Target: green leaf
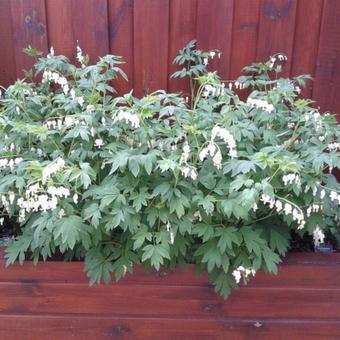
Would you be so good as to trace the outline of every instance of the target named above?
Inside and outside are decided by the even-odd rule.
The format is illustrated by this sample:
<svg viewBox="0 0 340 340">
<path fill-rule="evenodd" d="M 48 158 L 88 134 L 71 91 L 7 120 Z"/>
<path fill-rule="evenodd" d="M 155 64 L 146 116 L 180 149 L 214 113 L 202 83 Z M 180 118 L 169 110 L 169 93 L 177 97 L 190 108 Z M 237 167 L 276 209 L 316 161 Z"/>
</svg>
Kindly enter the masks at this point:
<svg viewBox="0 0 340 340">
<path fill-rule="evenodd" d="M 241 242 L 239 237 L 238 230 L 237 228 L 233 227 L 228 227 L 226 228 L 221 228 L 217 234 L 220 236 L 217 246 L 221 252 L 221 253 L 225 253 L 227 249 L 227 248 L 232 249 L 233 243 L 239 246 Z"/>
<path fill-rule="evenodd" d="M 193 229 L 193 234 L 194 234 L 202 238 L 202 242 L 205 242 L 214 237 L 215 232 L 214 227 L 211 226 L 207 224 L 201 223 L 197 224 L 196 224 Z"/>
<path fill-rule="evenodd" d="M 148 228 L 144 225 L 140 227 L 135 235 L 133 235 L 132 239 L 135 240 L 133 247 L 133 251 L 134 250 L 141 248 L 145 241 L 146 240 L 151 241 L 152 239 L 152 233 L 148 231 Z"/>
<path fill-rule="evenodd" d="M 160 244 L 152 245 L 151 244 L 146 246 L 143 249 L 142 262 L 146 261 L 146 260 L 150 259 L 151 265 L 156 268 L 157 272 L 160 268 L 160 265 L 163 265 L 164 261 L 164 259 L 170 259 L 169 250 L 169 246 L 164 244 Z"/>
<path fill-rule="evenodd" d="M 137 158 L 133 157 L 130 157 L 129 160 L 129 165 L 128 163 L 129 169 L 135 178 L 136 177 L 137 177 L 139 173 L 140 169 L 140 168 Z"/>
<path fill-rule="evenodd" d="M 94 202 L 88 202 L 84 207 L 82 211 L 82 215 L 85 220 L 90 220 L 92 225 L 96 228 L 99 224 L 101 217 L 101 213 L 99 208 L 98 203 Z"/>
<path fill-rule="evenodd" d="M 216 183 L 216 181 L 213 175 L 213 174 L 210 173 L 201 177 L 199 177 L 199 182 L 206 188 L 210 190 L 211 190 L 215 187 Z"/>
<path fill-rule="evenodd" d="M 73 215 L 68 217 L 64 217 L 57 221 L 54 229 L 53 234 L 55 238 L 61 237 L 62 243 L 66 245 L 71 249 L 73 249 L 76 243 L 80 238 L 81 229 L 86 228 L 86 226 L 83 222 L 82 218 L 75 215 Z"/>
<path fill-rule="evenodd" d="M 85 259 L 85 270 L 87 273 L 87 275 L 90 279 L 90 285 L 93 285 L 95 283 L 100 283 L 101 279 L 103 279 L 105 283 L 109 283 L 111 280 L 111 273 L 114 269 L 112 261 L 113 258 L 104 256 L 101 251 L 97 248 L 91 248 L 87 253 Z"/>
</svg>

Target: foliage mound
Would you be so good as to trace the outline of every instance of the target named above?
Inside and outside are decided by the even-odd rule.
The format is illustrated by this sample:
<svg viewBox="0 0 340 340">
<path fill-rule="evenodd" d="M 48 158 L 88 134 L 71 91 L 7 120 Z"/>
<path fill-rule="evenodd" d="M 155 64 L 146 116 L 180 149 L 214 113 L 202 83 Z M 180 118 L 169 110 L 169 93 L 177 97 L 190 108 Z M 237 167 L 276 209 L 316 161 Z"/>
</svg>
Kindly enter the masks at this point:
<svg viewBox="0 0 340 340">
<path fill-rule="evenodd" d="M 119 67 L 122 62 L 120 57 L 107 55 L 91 66 L 78 46 L 77 67 L 64 56 L 55 55 L 53 50 L 45 57 L 39 56 L 35 65 L 36 75 L 30 80 L 20 80 L 6 89 L 0 98 L 0 214 L 17 220 L 20 225 L 20 234 L 7 247 L 7 265 L 30 256 L 35 261 L 47 259 L 57 252 L 64 253 L 66 259 L 85 259 L 85 268 L 91 283 L 109 282 L 113 273 L 118 280 L 132 270 L 135 263 L 147 268 L 174 267 L 194 263 L 199 271 L 207 271 L 217 291 L 226 296 L 241 280 L 245 282 L 260 269 L 275 273 L 280 259 L 288 250 L 290 230 L 312 234 L 316 244 L 323 243 L 324 229 L 336 226 L 340 200 L 340 186 L 329 169 L 340 166 L 339 148 L 340 130 L 333 115 L 321 115 L 310 100 L 299 98 L 300 90 L 308 76 L 301 76 L 290 79 L 279 77 L 286 57 L 279 53 L 263 63 L 255 63 L 244 69 L 244 75 L 234 82 L 223 81 L 216 72 L 208 72 L 209 62 L 221 54 L 216 50 L 205 52 L 197 49 L 194 40 L 182 49 L 174 61 L 181 69 L 171 76 L 189 79 L 190 93 L 189 97 L 160 90 L 140 98 L 134 97 L 133 92 L 120 96 L 115 96 L 112 81 L 124 74 Z M 38 55 L 33 49 L 27 49 L 28 54 Z"/>
</svg>

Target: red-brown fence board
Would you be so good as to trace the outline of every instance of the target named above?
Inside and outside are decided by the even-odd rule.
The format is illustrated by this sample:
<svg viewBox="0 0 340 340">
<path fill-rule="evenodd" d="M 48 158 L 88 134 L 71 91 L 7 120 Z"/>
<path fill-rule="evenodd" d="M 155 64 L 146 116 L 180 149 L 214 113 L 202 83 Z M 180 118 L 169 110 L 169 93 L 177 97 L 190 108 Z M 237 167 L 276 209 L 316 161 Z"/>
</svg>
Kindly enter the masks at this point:
<svg viewBox="0 0 340 340">
<path fill-rule="evenodd" d="M 314 77 L 319 43 L 320 29 L 322 16 L 322 12 L 324 0 L 299 0 L 297 4 L 296 22 L 295 29 L 294 47 L 292 61 L 291 76 L 295 76 L 303 74 L 309 74 Z M 303 90 L 302 95 L 309 99 L 312 96 L 313 82 L 308 82 L 306 88 Z M 306 15 L 306 10 L 308 7 L 308 15 Z"/>
<path fill-rule="evenodd" d="M 340 12 L 340 2 L 335 0 L 122 0 L 0 0 L 0 85 L 7 86 L 23 74 L 22 69 L 29 69 L 33 61 L 22 54 L 22 49 L 29 44 L 45 52 L 53 45 L 57 53 L 63 53 L 74 60 L 77 39 L 85 53 L 89 54 L 93 62 L 101 55 L 108 53 L 122 55 L 127 63 L 123 68 L 130 79 L 128 83 L 122 80 L 115 86 L 121 94 L 133 89 L 135 94 L 141 95 L 159 88 L 187 93 L 188 87 L 186 81 L 170 80 L 169 75 L 177 69 L 171 64 L 178 49 L 182 47 L 189 41 L 196 38 L 201 48 L 219 48 L 223 54 L 220 60 L 216 59 L 210 65 L 212 69 L 217 67 L 223 79 L 236 78 L 243 67 L 255 60 L 266 60 L 270 55 L 280 52 L 287 54 L 289 58 L 284 75 L 310 74 L 315 77 L 315 83 L 310 83 L 302 95 L 311 96 L 318 100 L 322 111 L 329 110 L 335 112 L 340 112 L 340 98 L 337 94 L 340 89 L 340 27 L 338 23 Z"/>
<path fill-rule="evenodd" d="M 11 16 L 11 7 L 9 1 L 0 1 L 0 45 L 1 43 L 0 52 L 0 85 L 6 85 L 6 83 L 11 83 L 15 81 L 16 77 L 16 68 L 14 56 L 14 49 L 13 34 Z"/>
<path fill-rule="evenodd" d="M 255 0 L 251 1 L 247 0 L 235 0 L 232 42 L 230 75 L 231 79 L 237 78 L 240 74 L 244 66 L 249 65 L 257 58 L 257 44 L 259 29 L 260 8 L 261 0 Z"/>
<path fill-rule="evenodd" d="M 216 58 L 210 63 L 211 67 L 219 69 L 221 78 L 224 80 L 229 79 L 230 71 L 231 54 L 232 44 L 232 34 L 233 16 L 234 0 L 217 0 L 213 1 L 209 0 L 199 0 L 197 10 L 197 34 L 198 46 L 203 49 L 212 49 L 216 48 L 222 52 L 220 59 Z"/>
<path fill-rule="evenodd" d="M 170 3 L 169 28 L 169 53 L 168 64 L 169 76 L 173 73 L 178 70 L 178 66 L 173 64 L 173 59 L 178 55 L 178 51 L 196 36 L 196 24 L 197 0 L 189 0 L 185 1 L 181 0 L 172 0 Z M 187 79 L 180 79 L 168 78 L 168 90 L 172 92 L 182 92 L 186 95 L 190 92 Z"/>
<path fill-rule="evenodd" d="M 46 53 L 48 48 L 45 4 L 44 0 L 32 0 L 28 1 L 22 0 L 10 0 L 11 10 L 11 17 L 13 33 L 12 40 L 13 38 L 13 52 L 16 65 L 16 77 L 22 78 L 24 74 L 23 70 L 29 71 L 33 64 L 33 59 L 24 54 L 22 50 L 29 45 L 45 53 Z"/>
<path fill-rule="evenodd" d="M 184 271 L 166 272 L 146 274 L 141 268 L 136 268 L 134 275 L 130 275 L 118 283 L 90 287 L 83 271 L 83 262 L 46 262 L 34 267 L 32 263 L 26 262 L 23 267 L 18 264 L 5 269 L 4 260 L 0 258 L 0 338 L 9 339 L 57 339 L 90 339 L 131 338 L 135 339 L 158 338 L 195 339 L 199 338 L 215 339 L 340 339 L 340 254 L 309 254 L 290 254 L 281 266 L 277 276 L 258 273 L 249 285 L 233 291 L 228 300 L 224 300 L 215 293 L 205 276 L 197 278 L 191 265 Z"/>
<path fill-rule="evenodd" d="M 160 89 L 167 90 L 168 71 L 167 67 L 168 59 L 168 41 L 169 19 L 169 0 L 145 0 L 141 1 L 134 1 L 134 80 L 135 94 L 142 95 Z"/>
<path fill-rule="evenodd" d="M 64 54 L 73 59 L 76 54 L 76 46 L 78 41 L 84 53 L 89 55 L 91 62 L 96 62 L 99 56 L 103 56 L 109 52 L 108 21 L 108 9 L 106 0 L 57 0 L 46 0 L 46 8 L 48 27 L 48 35 L 49 45 L 54 47 L 56 54 Z"/>
<path fill-rule="evenodd" d="M 116 55 L 122 56 L 126 64 L 121 66 L 128 78 L 128 82 L 124 81 L 120 81 L 115 87 L 118 93 L 123 94 L 128 92 L 135 87 L 133 83 L 134 79 L 133 74 L 134 70 L 133 47 L 133 0 L 108 0 L 109 20 L 110 53 Z"/>
<path fill-rule="evenodd" d="M 340 1 L 334 0 L 325 0 L 324 3 L 318 53 L 314 87 L 313 92 L 314 98 L 318 100 L 318 103 L 323 110 L 335 111 L 340 112 L 339 102 L 340 78 L 340 30 L 339 26 L 340 8 Z M 339 114 L 337 119 L 340 119 Z"/>
<path fill-rule="evenodd" d="M 295 27 L 297 0 L 262 0 L 262 4 L 260 18 L 260 29 L 259 29 L 257 57 L 258 60 L 266 60 L 270 54 L 271 55 L 282 52 L 288 57 L 288 61 L 285 64 L 284 73 L 287 77 L 290 73 Z"/>
</svg>

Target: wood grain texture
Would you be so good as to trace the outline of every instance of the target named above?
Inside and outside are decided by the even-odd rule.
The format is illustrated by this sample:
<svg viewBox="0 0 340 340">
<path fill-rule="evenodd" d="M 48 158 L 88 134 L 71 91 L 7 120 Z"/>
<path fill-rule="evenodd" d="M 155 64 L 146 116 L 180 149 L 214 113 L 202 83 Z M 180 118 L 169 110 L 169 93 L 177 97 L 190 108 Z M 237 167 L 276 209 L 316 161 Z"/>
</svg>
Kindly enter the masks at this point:
<svg viewBox="0 0 340 340">
<path fill-rule="evenodd" d="M 263 319 L 259 318 L 247 319 L 186 319 L 183 323 L 182 319 L 113 317 L 79 316 L 70 315 L 58 316 L 34 315 L 27 316 L 19 315 L 0 315 L 0 335 L 1 339 L 21 340 L 24 333 L 27 340 L 74 339 L 88 340 L 97 339 L 105 340 L 110 339 L 203 339 L 261 340 L 286 339 L 292 340 L 311 339 L 318 340 L 322 339 L 333 340 L 338 340 L 340 336 L 340 322 L 336 320 L 327 321 L 309 320 L 297 320 Z"/>
<path fill-rule="evenodd" d="M 178 66 L 173 64 L 173 59 L 178 55 L 178 51 L 186 45 L 190 41 L 196 38 L 196 22 L 197 0 L 189 0 L 185 1 L 181 0 L 172 0 L 170 4 L 169 40 L 169 67 L 168 65 L 169 73 L 169 77 L 173 72 L 180 70 Z M 189 86 L 188 79 L 172 79 L 168 78 L 168 91 L 175 92 L 181 91 L 184 95 L 188 95 L 190 91 Z"/>
<path fill-rule="evenodd" d="M 295 27 L 296 10 L 297 6 L 297 0 L 263 0 L 262 3 L 260 18 L 260 25 L 257 52 L 258 60 L 264 61 L 268 60 L 270 56 L 279 53 L 285 54 L 288 58 L 288 62 L 285 63 L 283 75 L 288 76 L 290 74 L 293 46 Z"/>
<path fill-rule="evenodd" d="M 89 287 L 80 262 L 46 262 L 34 267 L 29 261 L 22 267 L 15 265 L 5 269 L 3 259 L 1 260 L 0 281 L 0 338 L 9 339 L 57 339 L 109 339 L 113 338 L 154 339 L 197 339 L 197 337 L 209 339 L 338 339 L 340 335 L 340 254 L 295 253 L 289 255 L 280 267 L 278 276 L 258 273 L 249 286 L 234 290 L 228 300 L 224 300 L 216 294 L 207 282 L 206 277 L 196 278 L 191 265 L 186 270 L 160 274 L 155 273 L 147 274 L 138 268 L 133 276 L 128 277 L 117 284 Z"/>
<path fill-rule="evenodd" d="M 77 40 L 82 49 L 84 54 L 88 54 L 92 63 L 96 62 L 99 56 L 103 56 L 109 52 L 108 21 L 108 9 L 106 0 L 57 0 L 46 0 L 46 9 L 48 24 L 48 33 L 49 45 L 54 47 L 56 53 L 65 55 L 75 60 Z"/>
<path fill-rule="evenodd" d="M 97 339 L 197 339 L 267 340 L 277 339 L 282 340 L 320 339 L 339 340 L 339 332 L 340 322 L 336 320 L 328 321 L 302 320 L 298 322 L 294 320 L 262 319 L 188 319 L 184 321 L 180 319 L 141 318 L 115 317 L 99 318 L 95 316 L 57 316 L 35 315 L 28 316 L 16 315 L 3 315 L 0 319 L 0 335 L 1 339 L 21 340 L 24 333 L 27 340 L 74 339 L 88 340 Z"/>
<path fill-rule="evenodd" d="M 294 46 L 292 58 L 291 76 L 295 76 L 303 74 L 310 74 L 313 78 L 315 75 L 316 59 L 317 59 L 322 11 L 324 0 L 316 0 L 312 1 L 308 0 L 300 0 L 297 4 L 296 24 L 295 29 Z M 306 84 L 306 88 L 302 90 L 302 94 L 305 98 L 309 98 L 312 96 L 313 82 L 311 81 Z M 308 15 L 306 15 L 306 8 L 308 8 Z"/>
<path fill-rule="evenodd" d="M 14 56 L 13 32 L 12 28 L 10 0 L 4 0 L 0 2 L 0 45 L 1 43 L 0 52 L 0 86 L 6 87 L 14 82 L 16 78 L 16 68 Z"/>
<path fill-rule="evenodd" d="M 324 2 L 324 4 L 319 45 L 318 53 L 315 76 L 315 81 L 313 91 L 313 95 L 323 111 L 324 110 L 340 113 L 340 101 L 339 97 L 340 85 L 340 31 L 339 27 L 340 5 L 340 1 L 328 0 Z M 340 115 L 338 114 L 338 121 L 340 121 Z"/>
<path fill-rule="evenodd" d="M 168 41 L 169 19 L 169 0 L 148 0 L 138 1 L 134 1 L 134 81 L 135 93 L 138 96 L 160 89 L 167 90 L 168 68 Z"/>
<path fill-rule="evenodd" d="M 249 65 L 256 60 L 257 54 L 257 44 L 259 29 L 260 0 L 255 0 L 251 1 L 245 0 L 237 0 L 235 3 L 233 24 L 232 41 L 231 71 L 230 78 L 235 80 L 241 73 L 242 68 Z"/>
<path fill-rule="evenodd" d="M 127 82 L 121 80 L 114 86 L 119 94 L 124 94 L 130 91 L 134 87 L 133 70 L 134 61 L 133 56 L 133 0 L 108 0 L 109 31 L 110 49 L 111 54 L 122 56 L 126 64 L 121 67 L 128 76 L 129 81 Z"/>
<path fill-rule="evenodd" d="M 16 77 L 21 78 L 24 76 L 23 70 L 30 70 L 35 60 L 31 57 L 29 57 L 23 53 L 23 49 L 29 45 L 45 53 L 46 53 L 48 48 L 47 35 L 45 8 L 45 4 L 44 0 L 32 0 L 28 1 L 24 0 L 10 0 L 11 10 L 11 21 L 12 19 L 14 57 L 16 66 Z"/>
<path fill-rule="evenodd" d="M 216 58 L 208 64 L 211 71 L 218 69 L 222 79 L 229 79 L 230 74 L 232 31 L 233 18 L 234 0 L 199 0 L 197 11 L 197 38 L 199 47 L 206 50 L 213 49 L 217 49 L 221 51 L 222 55 L 220 59 Z"/>
</svg>

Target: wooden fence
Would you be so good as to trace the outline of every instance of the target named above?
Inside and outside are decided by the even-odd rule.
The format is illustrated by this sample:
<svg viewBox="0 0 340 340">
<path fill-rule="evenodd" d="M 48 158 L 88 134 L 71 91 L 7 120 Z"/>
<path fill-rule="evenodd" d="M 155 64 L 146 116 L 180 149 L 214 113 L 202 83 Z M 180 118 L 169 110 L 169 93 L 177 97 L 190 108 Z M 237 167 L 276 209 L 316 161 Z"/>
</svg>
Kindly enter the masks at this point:
<svg viewBox="0 0 340 340">
<path fill-rule="evenodd" d="M 0 0 L 0 84 L 6 86 L 22 75 L 22 70 L 31 68 L 31 60 L 22 54 L 22 48 L 29 44 L 45 52 L 53 45 L 57 53 L 73 56 L 77 39 L 83 49 L 94 60 L 107 53 L 122 55 L 127 62 L 124 68 L 130 79 L 129 83 L 121 82 L 118 87 L 121 93 L 134 88 L 137 95 L 160 88 L 175 91 L 183 89 L 183 83 L 177 80 L 170 80 L 168 75 L 175 70 L 171 62 L 179 49 L 192 39 L 197 38 L 200 48 L 219 48 L 223 53 L 222 58 L 214 63 L 219 70 L 224 79 L 235 79 L 243 67 L 255 60 L 264 60 L 276 52 L 285 53 L 288 57 L 285 75 L 295 75 L 308 73 L 315 77 L 315 82 L 309 85 L 304 94 L 318 100 L 321 109 L 340 113 L 340 27 L 337 22 L 340 15 L 340 0 L 334 0 Z"/>
<path fill-rule="evenodd" d="M 197 278 L 189 265 L 188 271 L 164 272 L 148 274 L 136 267 L 134 275 L 129 275 L 117 284 L 90 287 L 81 262 L 53 262 L 41 263 L 36 267 L 27 261 L 22 268 L 18 263 L 6 269 L 3 261 L 0 257 L 0 338 L 9 340 L 64 339 L 228 339 L 238 340 L 257 339 L 265 340 L 282 339 L 297 340 L 322 339 L 333 340 L 340 339 L 340 298 L 339 289 L 340 267 L 340 254 L 297 253 L 288 255 L 277 276 L 259 272 L 248 286 L 233 291 L 228 300 L 224 300 L 217 295 L 204 277 Z"/>
</svg>

